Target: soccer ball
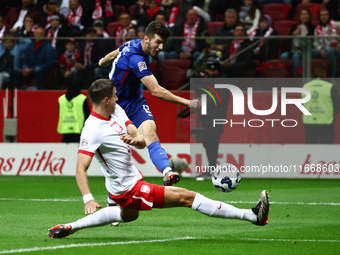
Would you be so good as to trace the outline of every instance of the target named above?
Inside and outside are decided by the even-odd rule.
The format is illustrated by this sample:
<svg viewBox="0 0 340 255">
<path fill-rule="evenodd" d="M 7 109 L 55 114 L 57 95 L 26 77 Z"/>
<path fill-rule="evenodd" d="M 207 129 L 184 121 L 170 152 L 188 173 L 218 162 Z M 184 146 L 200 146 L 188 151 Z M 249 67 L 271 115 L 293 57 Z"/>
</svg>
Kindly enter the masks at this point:
<svg viewBox="0 0 340 255">
<path fill-rule="evenodd" d="M 230 192 L 234 190 L 238 187 L 241 180 L 241 175 L 237 167 L 231 164 L 227 163 L 224 164 L 216 167 L 216 169 L 212 174 L 212 182 L 215 187 L 219 190 L 223 192 Z"/>
</svg>

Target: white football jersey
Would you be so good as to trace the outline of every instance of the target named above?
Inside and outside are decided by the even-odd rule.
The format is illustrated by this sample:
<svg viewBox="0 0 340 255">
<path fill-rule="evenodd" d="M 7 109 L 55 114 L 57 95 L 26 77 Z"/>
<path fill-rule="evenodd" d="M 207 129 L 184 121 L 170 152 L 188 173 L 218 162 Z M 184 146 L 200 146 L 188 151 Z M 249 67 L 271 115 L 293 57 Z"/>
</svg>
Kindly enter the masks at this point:
<svg viewBox="0 0 340 255">
<path fill-rule="evenodd" d="M 82 131 L 78 153 L 82 153 L 93 157 L 94 154 L 100 165 L 106 180 L 106 189 L 113 195 L 120 195 L 132 188 L 139 179 L 142 179 L 142 175 L 133 164 L 131 158 L 132 156 L 130 147 L 121 140 L 120 136 L 127 133 L 127 126 L 131 123 L 124 111 L 118 104 L 116 104 L 115 113 L 111 115 L 110 119 L 107 119 L 93 112 L 91 114 L 86 121 Z"/>
</svg>

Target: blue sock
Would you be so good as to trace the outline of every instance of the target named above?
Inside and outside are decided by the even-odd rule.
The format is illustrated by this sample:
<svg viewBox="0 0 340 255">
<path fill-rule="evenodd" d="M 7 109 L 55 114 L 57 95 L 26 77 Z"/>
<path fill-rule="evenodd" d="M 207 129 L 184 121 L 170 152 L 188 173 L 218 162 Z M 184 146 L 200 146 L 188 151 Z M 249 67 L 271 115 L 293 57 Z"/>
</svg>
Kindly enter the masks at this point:
<svg viewBox="0 0 340 255">
<path fill-rule="evenodd" d="M 166 169 L 169 168 L 171 168 L 167 154 L 163 148 L 161 147 L 160 142 L 156 141 L 149 145 L 148 148 L 150 157 L 154 165 L 159 168 L 162 172 Z"/>
</svg>

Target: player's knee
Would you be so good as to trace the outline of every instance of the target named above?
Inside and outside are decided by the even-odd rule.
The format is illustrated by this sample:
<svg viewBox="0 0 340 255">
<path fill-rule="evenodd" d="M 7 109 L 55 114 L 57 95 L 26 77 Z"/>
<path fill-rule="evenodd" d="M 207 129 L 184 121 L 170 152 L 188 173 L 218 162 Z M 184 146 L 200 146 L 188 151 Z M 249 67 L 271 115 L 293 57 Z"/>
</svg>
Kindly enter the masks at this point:
<svg viewBox="0 0 340 255">
<path fill-rule="evenodd" d="M 139 213 L 137 212 L 138 213 L 130 214 L 125 214 L 121 215 L 122 220 L 125 222 L 130 222 L 134 221 L 139 217 Z"/>
<path fill-rule="evenodd" d="M 181 195 L 180 194 L 179 203 L 182 205 L 180 206 L 187 207 L 191 207 L 193 203 L 194 199 L 196 195 L 196 193 L 192 191 L 186 190 L 185 189 Z"/>
<path fill-rule="evenodd" d="M 152 143 L 158 141 L 159 141 L 159 139 L 157 135 L 156 131 L 154 132 L 149 132 L 147 135 L 146 133 L 144 137 L 150 145 Z"/>
</svg>

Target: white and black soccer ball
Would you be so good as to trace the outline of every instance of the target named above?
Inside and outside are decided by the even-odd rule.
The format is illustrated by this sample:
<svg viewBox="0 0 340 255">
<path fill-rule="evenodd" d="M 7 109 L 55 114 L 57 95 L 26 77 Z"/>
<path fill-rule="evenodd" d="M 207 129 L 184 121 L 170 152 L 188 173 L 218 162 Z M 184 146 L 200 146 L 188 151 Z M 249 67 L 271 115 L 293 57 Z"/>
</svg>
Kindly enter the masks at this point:
<svg viewBox="0 0 340 255">
<path fill-rule="evenodd" d="M 241 175 L 237 167 L 229 163 L 225 163 L 225 164 L 216 167 L 216 169 L 212 174 L 212 182 L 215 187 L 219 190 L 223 192 L 231 192 L 236 189 L 239 185 L 241 181 Z"/>
</svg>

